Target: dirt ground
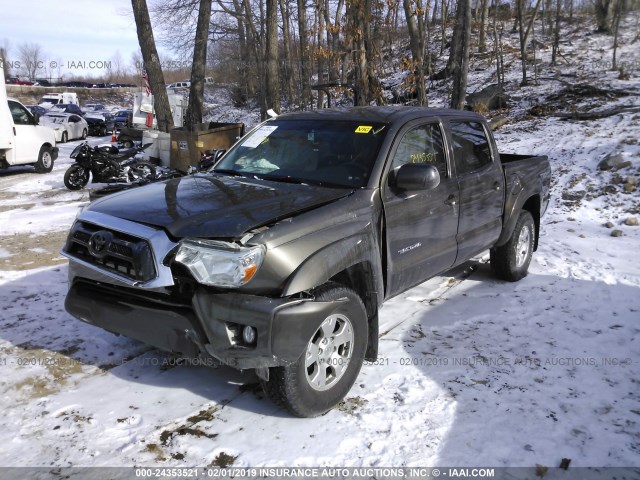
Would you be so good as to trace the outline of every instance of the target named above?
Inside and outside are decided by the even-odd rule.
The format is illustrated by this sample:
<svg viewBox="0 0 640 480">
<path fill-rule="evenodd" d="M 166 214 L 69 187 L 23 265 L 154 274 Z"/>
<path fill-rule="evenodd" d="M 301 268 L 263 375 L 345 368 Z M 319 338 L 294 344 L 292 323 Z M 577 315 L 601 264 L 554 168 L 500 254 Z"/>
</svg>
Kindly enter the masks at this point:
<svg viewBox="0 0 640 480">
<path fill-rule="evenodd" d="M 49 232 L 45 234 L 36 236 L 27 234 L 23 234 L 7 236 L 0 236 L 0 246 L 7 256 L 0 258 L 0 270 L 25 270 L 62 264 L 68 262 L 65 258 L 61 256 L 59 252 L 65 241 L 68 233 L 68 229 L 63 231 Z"/>
</svg>

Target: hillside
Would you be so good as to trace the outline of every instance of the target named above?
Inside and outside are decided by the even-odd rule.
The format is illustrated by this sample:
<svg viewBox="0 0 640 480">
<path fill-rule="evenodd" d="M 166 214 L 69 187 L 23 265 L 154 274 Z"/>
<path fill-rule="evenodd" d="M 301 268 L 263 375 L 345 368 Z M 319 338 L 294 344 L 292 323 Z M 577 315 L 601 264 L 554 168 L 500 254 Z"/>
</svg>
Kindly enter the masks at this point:
<svg viewBox="0 0 640 480">
<path fill-rule="evenodd" d="M 564 459 L 570 459 L 569 472 L 554 471 L 549 478 L 575 478 L 588 475 L 574 467 L 636 467 L 625 471 L 627 478 L 638 478 L 640 442 L 640 325 L 640 264 L 636 255 L 640 241 L 640 112 L 640 51 L 637 30 L 640 14 L 634 11 L 624 21 L 618 54 L 626 68 L 623 75 L 610 69 L 612 37 L 593 33 L 592 25 L 583 18 L 561 44 L 561 61 L 552 67 L 544 38 L 536 53 L 539 79 L 521 88 L 516 35 L 505 32 L 505 92 L 510 98 L 507 108 L 485 112 L 488 116 L 505 115 L 507 122 L 495 133 L 501 152 L 548 155 L 553 169 L 552 200 L 542 223 L 539 249 L 534 255 L 529 276 L 514 285 L 494 279 L 484 254 L 459 270 L 442 275 L 393 299 L 381 310 L 380 360 L 364 366 L 355 386 L 340 407 L 316 419 L 295 420 L 263 397 L 254 373 L 178 365 L 162 352 L 77 321 L 63 310 L 68 278 L 66 261 L 57 253 L 78 210 L 88 203 L 88 191 L 70 192 L 63 187 L 63 173 L 73 161 L 68 157 L 77 142 L 61 145 L 61 153 L 50 175 L 35 175 L 27 167 L 0 172 L 0 274 L 2 318 L 0 322 L 0 394 L 4 401 L 0 429 L 0 466 L 44 466 L 43 479 L 51 468 L 89 466 L 222 466 L 245 467 L 278 466 L 456 466 L 525 467 L 522 476 L 536 479 L 537 466 L 557 468 Z M 258 107 L 234 108 L 224 87 L 207 90 L 208 120 L 259 122 Z M 494 69 L 488 56 L 475 55 L 471 63 L 469 93 L 495 83 Z M 429 82 L 429 106 L 447 106 L 449 86 L 446 80 Z M 390 68 L 384 78 L 390 100 L 407 74 Z M 595 120 L 575 120 L 556 115 L 580 113 L 605 115 Z M 125 96 L 108 100 L 124 106 Z M 398 59 L 407 53 L 403 46 L 396 51 Z M 335 101 L 347 104 L 347 95 Z"/>
</svg>

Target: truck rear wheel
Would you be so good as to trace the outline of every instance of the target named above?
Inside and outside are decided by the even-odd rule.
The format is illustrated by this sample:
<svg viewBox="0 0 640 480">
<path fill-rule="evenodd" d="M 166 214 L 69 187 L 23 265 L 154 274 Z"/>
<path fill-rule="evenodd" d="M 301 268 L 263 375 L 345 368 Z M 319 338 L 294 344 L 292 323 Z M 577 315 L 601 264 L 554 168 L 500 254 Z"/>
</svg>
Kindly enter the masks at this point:
<svg viewBox="0 0 640 480">
<path fill-rule="evenodd" d="M 323 414 L 337 405 L 345 396 L 353 385 L 361 368 L 367 345 L 367 318 L 365 308 L 359 296 L 350 289 L 332 283 L 320 288 L 316 294 L 316 302 L 346 299 L 336 310 L 325 318 L 308 342 L 305 350 L 297 362 L 287 366 L 271 368 L 268 382 L 261 381 L 263 389 L 269 398 L 298 417 L 312 417 Z"/>
<path fill-rule="evenodd" d="M 42 146 L 40 150 L 38 160 L 35 165 L 35 169 L 37 173 L 46 173 L 51 172 L 54 163 L 50 147 Z"/>
<path fill-rule="evenodd" d="M 490 260 L 492 268 L 499 278 L 509 281 L 514 282 L 524 278 L 527 274 L 532 257 L 535 234 L 535 226 L 533 218 L 530 212 L 526 211 L 522 211 L 519 216 L 512 234 L 509 240 L 504 245 L 491 249 L 490 254 Z"/>
</svg>

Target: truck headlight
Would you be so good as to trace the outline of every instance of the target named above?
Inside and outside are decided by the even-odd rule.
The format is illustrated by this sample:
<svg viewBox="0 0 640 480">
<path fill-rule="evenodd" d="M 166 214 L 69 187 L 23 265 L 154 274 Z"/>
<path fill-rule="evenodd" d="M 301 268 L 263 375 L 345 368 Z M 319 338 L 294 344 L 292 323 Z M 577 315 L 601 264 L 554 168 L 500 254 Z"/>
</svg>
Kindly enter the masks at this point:
<svg viewBox="0 0 640 480">
<path fill-rule="evenodd" d="M 201 284 L 220 287 L 239 287 L 249 282 L 256 274 L 264 258 L 265 247 L 260 245 L 250 247 L 246 247 L 231 243 L 206 240 L 182 240 L 175 258 L 176 261 L 186 266 L 197 281 Z"/>
</svg>

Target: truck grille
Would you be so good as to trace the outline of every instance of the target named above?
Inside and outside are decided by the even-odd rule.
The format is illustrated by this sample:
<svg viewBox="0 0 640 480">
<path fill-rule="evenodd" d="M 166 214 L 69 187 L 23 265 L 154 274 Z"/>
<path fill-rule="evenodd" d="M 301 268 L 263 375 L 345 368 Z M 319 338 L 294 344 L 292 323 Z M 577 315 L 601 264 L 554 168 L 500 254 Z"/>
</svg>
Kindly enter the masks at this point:
<svg viewBox="0 0 640 480">
<path fill-rule="evenodd" d="M 147 240 L 87 222 L 77 221 L 72 228 L 64 248 L 65 254 L 126 278 L 132 281 L 146 282 L 157 276 L 151 248 Z"/>
</svg>

